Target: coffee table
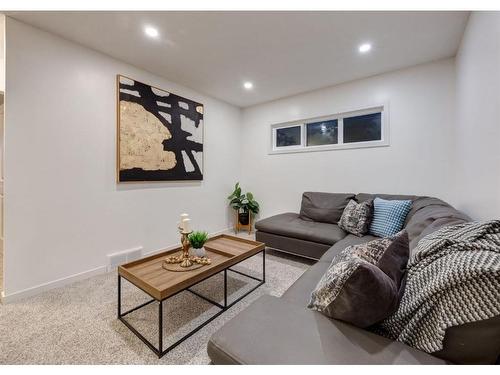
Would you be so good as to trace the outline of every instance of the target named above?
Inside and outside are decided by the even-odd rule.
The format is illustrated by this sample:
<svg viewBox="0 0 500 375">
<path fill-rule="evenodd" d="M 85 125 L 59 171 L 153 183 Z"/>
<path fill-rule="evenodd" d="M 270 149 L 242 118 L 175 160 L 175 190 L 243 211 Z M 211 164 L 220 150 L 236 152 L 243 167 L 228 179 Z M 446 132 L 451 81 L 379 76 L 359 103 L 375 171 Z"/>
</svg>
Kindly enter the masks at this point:
<svg viewBox="0 0 500 375">
<path fill-rule="evenodd" d="M 160 358 L 216 318 L 221 314 L 265 283 L 265 244 L 263 243 L 223 234 L 209 239 L 205 245 L 207 255 L 212 261 L 211 265 L 206 265 L 200 268 L 183 272 L 168 271 L 162 267 L 163 262 L 166 257 L 181 252 L 181 247 L 169 250 L 122 265 L 118 267 L 118 318 Z M 216 306 L 221 310 L 163 350 L 163 302 L 183 291 L 187 291 Z M 125 319 L 125 316 L 154 302 L 158 302 L 158 347 L 156 347 Z M 212 300 L 190 289 L 193 286 L 219 273 L 224 272 L 224 299 L 223 304 Z M 125 312 L 121 312 L 121 281 L 122 277 L 152 297 L 152 299 Z M 257 285 L 243 295 L 228 304 L 227 287 L 227 271 L 231 271 L 258 281 Z M 262 253 L 262 279 L 229 268 L 259 253 Z"/>
</svg>

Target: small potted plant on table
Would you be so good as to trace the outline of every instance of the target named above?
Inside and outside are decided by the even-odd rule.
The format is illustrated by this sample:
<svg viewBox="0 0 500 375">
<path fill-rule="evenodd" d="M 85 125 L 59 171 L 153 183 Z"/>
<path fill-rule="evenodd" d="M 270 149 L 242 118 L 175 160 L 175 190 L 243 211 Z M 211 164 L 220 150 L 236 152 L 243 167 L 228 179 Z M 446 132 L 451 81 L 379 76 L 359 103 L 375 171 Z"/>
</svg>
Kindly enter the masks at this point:
<svg viewBox="0 0 500 375">
<path fill-rule="evenodd" d="M 196 256 L 200 257 L 204 257 L 206 256 L 206 252 L 204 246 L 204 245 L 208 239 L 208 233 L 204 231 L 195 231 L 190 234 L 188 238 L 191 246 L 193 250 L 193 255 Z"/>
<path fill-rule="evenodd" d="M 236 217 L 235 230 L 237 233 L 242 226 L 248 228 L 249 233 L 251 232 L 252 222 L 252 214 L 258 214 L 260 209 L 259 204 L 254 198 L 253 194 L 250 191 L 243 195 L 239 182 L 235 184 L 235 188 L 231 195 L 228 198 L 230 206 L 236 211 Z"/>
</svg>

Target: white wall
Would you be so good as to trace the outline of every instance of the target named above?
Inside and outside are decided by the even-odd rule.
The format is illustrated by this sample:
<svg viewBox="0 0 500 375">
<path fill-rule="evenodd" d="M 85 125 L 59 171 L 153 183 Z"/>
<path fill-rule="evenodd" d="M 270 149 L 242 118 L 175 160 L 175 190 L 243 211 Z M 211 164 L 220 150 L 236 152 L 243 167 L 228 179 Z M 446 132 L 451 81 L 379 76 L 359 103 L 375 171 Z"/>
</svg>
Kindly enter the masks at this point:
<svg viewBox="0 0 500 375">
<path fill-rule="evenodd" d="M 230 220 L 226 199 L 239 175 L 239 133 L 240 109 L 185 88 L 136 68 L 11 19 L 7 17 L 7 72 L 5 190 L 5 291 L 8 296 L 38 285 L 94 269 L 101 270 L 106 263 L 106 254 L 143 245 L 145 252 L 160 249 L 178 242 L 176 223 L 181 212 L 191 213 L 194 228 L 215 232 L 227 228 Z M 205 104 L 204 181 L 188 183 L 160 183 L 117 185 L 115 181 L 116 103 L 115 80 L 118 72 Z"/>
<path fill-rule="evenodd" d="M 487 220 L 500 217 L 500 12 L 472 12 L 456 59 L 457 65 L 457 118 L 455 131 L 456 141 L 455 147 L 456 181 L 456 195 L 454 202 L 457 207 L 467 212 L 475 218 Z"/>
<path fill-rule="evenodd" d="M 147 252 L 166 247 L 178 241 L 175 225 L 179 213 L 186 211 L 192 215 L 196 227 L 216 232 L 227 228 L 231 220 L 225 198 L 236 180 L 240 179 L 244 189 L 254 192 L 262 207 L 261 218 L 285 211 L 298 211 L 302 192 L 307 190 L 341 192 L 377 192 L 433 195 L 449 201 L 478 220 L 500 216 L 500 136 L 499 115 L 500 17 L 498 13 L 472 13 L 457 59 L 443 60 L 303 94 L 241 110 L 141 70 L 11 19 L 7 19 L 7 66 L 5 192 L 5 291 L 8 296 L 76 274 L 103 270 L 108 253 L 140 246 Z M 205 130 L 204 181 L 200 183 L 162 183 L 119 185 L 115 184 L 115 77 L 118 72 L 193 99 L 205 103 Z M 270 124 L 320 116 L 388 102 L 392 144 L 388 147 L 274 155 L 268 155 Z"/>
<path fill-rule="evenodd" d="M 249 108 L 243 111 L 242 148 L 242 182 L 244 188 L 252 191 L 262 206 L 261 218 L 285 211 L 298 211 L 302 192 L 307 191 L 398 193 L 432 195 L 449 201 L 452 175 L 450 170 L 451 134 L 454 116 L 454 86 L 455 78 L 454 61 L 451 59 L 419 66 L 287 98 Z M 380 103 L 389 103 L 390 137 L 391 146 L 385 147 L 274 155 L 268 155 L 271 124 L 326 115 Z"/>
<path fill-rule="evenodd" d="M 5 42 L 5 16 L 2 14 L 0 14 L 0 91 L 4 92 L 5 90 L 5 48 L 4 50 Z"/>
</svg>

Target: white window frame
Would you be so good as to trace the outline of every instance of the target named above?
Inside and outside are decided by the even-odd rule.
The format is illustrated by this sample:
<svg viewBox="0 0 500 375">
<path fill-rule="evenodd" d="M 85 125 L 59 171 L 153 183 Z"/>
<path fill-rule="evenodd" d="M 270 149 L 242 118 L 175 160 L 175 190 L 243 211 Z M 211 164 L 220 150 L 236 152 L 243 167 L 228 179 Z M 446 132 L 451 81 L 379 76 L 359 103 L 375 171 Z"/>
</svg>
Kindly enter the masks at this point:
<svg viewBox="0 0 500 375">
<path fill-rule="evenodd" d="M 300 123 L 294 123 L 292 124 L 281 124 L 281 126 L 273 126 L 272 129 L 272 144 L 274 148 L 281 151 L 282 152 L 286 151 L 287 152 L 292 152 L 304 148 L 305 142 L 304 128 L 304 124 Z M 282 129 L 291 128 L 294 127 L 300 127 L 301 135 L 300 144 L 298 145 L 284 146 L 279 146 L 281 147 L 276 146 L 277 134 L 277 130 Z"/>
<path fill-rule="evenodd" d="M 345 111 L 330 115 L 293 121 L 271 125 L 271 134 L 269 154 L 277 154 L 303 152 L 325 151 L 347 149 L 351 149 L 373 147 L 382 147 L 390 145 L 389 138 L 389 105 L 386 103 L 382 105 L 365 106 L 360 109 Z M 343 142 L 343 119 L 347 117 L 352 117 L 371 114 L 381 112 L 381 140 L 346 143 Z M 338 120 L 338 144 L 307 146 L 307 131 L 306 127 L 308 123 L 334 120 Z M 276 147 L 276 129 L 301 126 L 301 144 L 296 146 L 290 146 Z"/>
</svg>

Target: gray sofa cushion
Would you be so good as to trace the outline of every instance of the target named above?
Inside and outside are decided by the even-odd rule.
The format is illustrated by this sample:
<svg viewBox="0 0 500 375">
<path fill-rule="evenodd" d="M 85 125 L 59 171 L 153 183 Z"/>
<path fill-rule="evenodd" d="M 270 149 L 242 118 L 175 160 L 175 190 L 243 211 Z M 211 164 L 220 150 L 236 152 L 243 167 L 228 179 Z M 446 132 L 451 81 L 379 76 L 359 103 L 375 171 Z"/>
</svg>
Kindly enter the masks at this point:
<svg viewBox="0 0 500 375">
<path fill-rule="evenodd" d="M 226 324 L 210 338 L 207 350 L 213 364 L 383 364 L 445 364 L 444 361 L 407 346 L 344 323 L 330 319 L 321 314 L 303 307 L 290 303 L 283 299 L 270 296 L 262 296 Z"/>
<path fill-rule="evenodd" d="M 289 237 L 315 242 L 332 245 L 346 236 L 347 233 L 337 226 L 339 225 L 320 222 L 316 222 L 304 220 L 296 213 L 285 213 L 277 215 L 258 221 L 255 225 L 257 230 Z"/>
<path fill-rule="evenodd" d="M 350 199 L 354 199 L 355 194 L 335 193 L 309 192 L 303 193 L 300 213 L 300 217 L 304 220 L 333 224 L 337 224 L 340 219 L 342 214 Z"/>
<path fill-rule="evenodd" d="M 321 278 L 328 268 L 330 263 L 320 261 L 312 266 L 288 289 L 284 293 L 281 298 L 302 307 L 306 307 L 310 299 L 311 293 L 315 288 Z"/>
<path fill-rule="evenodd" d="M 378 197 L 385 200 L 409 200 L 413 201 L 418 198 L 418 196 L 412 195 L 387 194 L 380 194 L 362 193 L 358 193 L 355 197 L 355 201 L 361 202 L 369 200 L 374 200 L 376 196 L 377 197 Z"/>
<path fill-rule="evenodd" d="M 451 327 L 446 330 L 445 338 L 443 344 L 443 349 L 432 354 L 437 357 L 446 359 L 458 364 L 492 364 L 499 363 L 500 359 L 500 315 L 493 318 Z"/>
<path fill-rule="evenodd" d="M 289 253 L 317 260 L 332 246 L 328 244 L 325 244 L 279 235 L 258 230 L 255 235 L 257 241 L 265 243 L 267 247 L 272 248 Z"/>
<path fill-rule="evenodd" d="M 412 242 L 410 244 L 410 249 L 414 251 L 417 246 L 419 241 L 426 236 L 434 232 L 443 227 L 458 224 L 462 224 L 471 220 L 462 219 L 457 217 L 457 218 L 444 217 L 444 218 L 437 219 L 433 221 L 428 225 L 424 229 L 419 236 L 413 238 Z"/>
<path fill-rule="evenodd" d="M 429 234 L 445 226 L 449 225 L 460 224 L 466 222 L 471 221 L 470 217 L 452 207 L 447 203 L 439 199 L 430 197 L 419 197 L 413 201 L 412 209 L 408 215 L 405 228 L 408 233 L 410 240 L 410 248 L 413 249 L 417 246 L 419 240 Z"/>
</svg>

